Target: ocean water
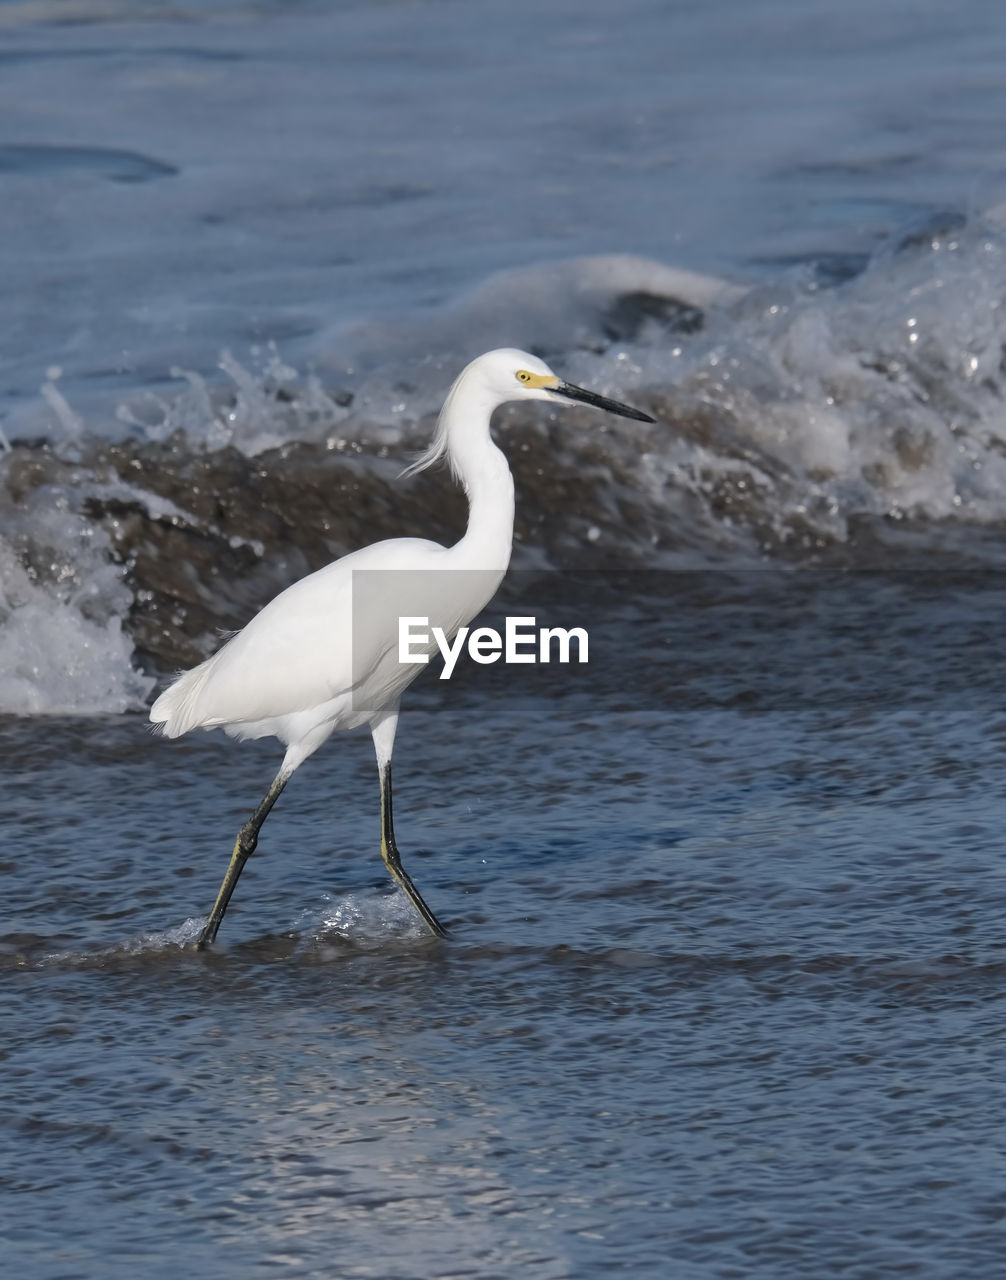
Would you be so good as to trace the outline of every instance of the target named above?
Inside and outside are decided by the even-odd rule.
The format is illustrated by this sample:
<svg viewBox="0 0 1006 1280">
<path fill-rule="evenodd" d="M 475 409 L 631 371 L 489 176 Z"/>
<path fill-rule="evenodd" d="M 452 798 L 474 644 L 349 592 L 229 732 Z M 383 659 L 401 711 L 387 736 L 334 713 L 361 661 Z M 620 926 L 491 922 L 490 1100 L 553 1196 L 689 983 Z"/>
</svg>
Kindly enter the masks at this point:
<svg viewBox="0 0 1006 1280">
<path fill-rule="evenodd" d="M 225 1276 L 599 1276 L 995 1275 L 1002 1255 L 1002 1155 L 1003 882 L 1000 848 L 1006 715 L 1000 681 L 1002 586 L 996 581 L 833 574 L 810 585 L 759 573 L 728 580 L 697 573 L 633 587 L 592 638 L 596 656 L 557 677 L 529 667 L 516 691 L 497 668 L 458 670 L 448 700 L 433 677 L 417 685 L 402 723 L 396 762 L 399 839 L 410 871 L 452 935 L 436 942 L 388 883 L 377 853 L 376 776 L 367 735 L 335 743 L 302 767 L 264 830 L 212 953 L 187 950 L 216 889 L 234 832 L 277 765 L 269 744 L 154 740 L 138 715 L 6 722 L 4 982 L 4 1232 L 10 1268 L 29 1276 L 175 1275 L 182 1264 Z"/>
<path fill-rule="evenodd" d="M 1006 17 L 991 2 L 798 4 L 793 0 L 462 5 L 445 0 L 279 4 L 25 0 L 0 5 L 0 224 L 7 323 L 0 334 L 0 780 L 3 840 L 0 1228 L 6 1272 L 30 1280 L 131 1276 L 424 1277 L 986 1277 L 1002 1270 L 1004 1194 L 1004 646 L 1006 193 L 1002 189 Z M 495 430 L 517 480 L 515 566 L 485 621 L 517 615 L 590 630 L 590 662 L 426 672 L 406 696 L 395 756 L 396 828 L 406 866 L 451 935 L 434 941 L 387 879 L 378 852 L 376 769 L 367 735 L 339 736 L 302 767 L 269 819 L 212 951 L 193 951 L 237 831 L 279 766 L 277 743 L 154 737 L 145 719 L 152 693 L 299 575 L 385 535 L 458 536 L 466 510 L 445 472 L 401 479 L 464 361 L 503 343 L 537 351 L 566 377 L 652 412 L 653 426 L 539 405 L 502 410 Z"/>
</svg>

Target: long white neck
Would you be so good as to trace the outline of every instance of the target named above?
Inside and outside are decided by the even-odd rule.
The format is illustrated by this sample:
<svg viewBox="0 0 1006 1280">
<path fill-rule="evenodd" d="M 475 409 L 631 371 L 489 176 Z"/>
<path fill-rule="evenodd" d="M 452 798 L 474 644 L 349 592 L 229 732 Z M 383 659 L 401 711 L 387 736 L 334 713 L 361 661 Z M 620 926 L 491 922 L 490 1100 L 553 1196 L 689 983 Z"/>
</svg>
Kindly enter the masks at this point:
<svg viewBox="0 0 1006 1280">
<path fill-rule="evenodd" d="M 469 501 L 469 519 L 466 534 L 450 551 L 451 557 L 467 568 L 506 571 L 511 556 L 514 515 L 514 485 L 506 458 L 492 441 L 489 424 L 497 402 L 480 388 L 467 385 L 463 376 L 454 385 L 442 411 L 447 437 L 447 446 L 453 469 L 464 487 Z"/>
</svg>

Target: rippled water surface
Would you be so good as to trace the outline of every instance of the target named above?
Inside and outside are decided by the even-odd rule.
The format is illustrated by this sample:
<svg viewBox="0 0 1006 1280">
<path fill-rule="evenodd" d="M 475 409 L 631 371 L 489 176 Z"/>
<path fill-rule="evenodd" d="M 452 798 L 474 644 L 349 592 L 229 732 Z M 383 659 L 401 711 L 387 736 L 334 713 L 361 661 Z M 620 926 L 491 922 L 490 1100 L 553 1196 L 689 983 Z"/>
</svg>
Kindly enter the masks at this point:
<svg viewBox="0 0 1006 1280">
<path fill-rule="evenodd" d="M 993 1275 L 1002 1257 L 1004 886 L 1002 870 L 1006 704 L 994 678 L 1003 590 L 996 579 L 764 578 L 677 578 L 598 609 L 590 665 L 529 672 L 517 683 L 495 668 L 422 683 L 408 696 L 396 756 L 398 834 L 407 866 L 453 934 L 445 943 L 426 937 L 404 898 L 391 892 L 376 849 L 376 776 L 367 737 L 338 737 L 302 768 L 269 821 L 212 953 L 187 948 L 212 900 L 233 836 L 276 767 L 275 744 L 153 739 L 140 717 L 2 722 L 5 891 L 2 1206 L 12 1276 L 178 1276 L 776 1277 Z"/>
<path fill-rule="evenodd" d="M 1002 184 L 1006 21 L 992 0 L 904 0 L 531 3 L 25 0 L 0 6 L 0 243 L 6 322 L 0 340 L 0 1259 L 14 1280 L 331 1280 L 611 1280 L 960 1280 L 1003 1274 L 1006 741 L 1006 433 L 1006 215 Z M 366 735 L 329 742 L 295 777 L 268 821 L 212 951 L 192 950 L 238 830 L 279 766 L 276 743 L 154 738 L 142 714 L 156 679 L 201 657 L 290 581 L 348 551 L 387 536 L 459 537 L 465 504 L 447 474 L 400 480 L 466 360 L 500 344 L 541 352 L 560 375 L 652 413 L 652 426 L 548 405 L 500 412 L 494 429 L 517 480 L 516 560 L 492 612 L 590 628 L 588 664 L 430 671 L 407 696 L 395 756 L 396 829 L 407 868 L 452 936 L 431 939 L 380 864 L 377 773 Z"/>
</svg>

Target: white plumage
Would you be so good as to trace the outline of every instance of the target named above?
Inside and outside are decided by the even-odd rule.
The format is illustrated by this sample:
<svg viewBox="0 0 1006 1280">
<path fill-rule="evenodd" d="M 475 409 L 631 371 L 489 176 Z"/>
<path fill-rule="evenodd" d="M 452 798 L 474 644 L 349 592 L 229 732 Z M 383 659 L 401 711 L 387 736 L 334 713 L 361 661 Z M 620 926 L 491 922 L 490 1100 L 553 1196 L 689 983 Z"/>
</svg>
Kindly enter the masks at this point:
<svg viewBox="0 0 1006 1280">
<path fill-rule="evenodd" d="M 382 810 L 382 854 L 389 870 L 435 934 L 444 932 L 401 866 L 393 834 L 390 762 L 402 692 L 423 667 L 398 661 L 399 617 L 425 617 L 449 637 L 472 620 L 494 595 L 510 560 L 514 509 L 513 481 L 505 458 L 490 437 L 490 417 L 498 404 L 517 399 L 582 400 L 625 416 L 650 421 L 646 415 L 561 381 L 542 361 L 524 352 L 507 349 L 490 352 L 469 364 L 454 383 L 441 412 L 433 444 L 411 471 L 420 470 L 445 457 L 469 499 L 469 523 L 464 537 L 450 549 L 424 539 L 404 538 L 380 542 L 346 556 L 285 589 L 211 658 L 178 678 L 154 703 L 149 717 L 172 739 L 197 728 L 221 728 L 238 739 L 276 736 L 287 748 L 281 769 L 261 804 L 239 833 L 228 870 L 198 945 L 213 941 L 242 867 L 257 843 L 259 829 L 291 775 L 335 730 L 370 725 L 380 770 Z"/>
</svg>

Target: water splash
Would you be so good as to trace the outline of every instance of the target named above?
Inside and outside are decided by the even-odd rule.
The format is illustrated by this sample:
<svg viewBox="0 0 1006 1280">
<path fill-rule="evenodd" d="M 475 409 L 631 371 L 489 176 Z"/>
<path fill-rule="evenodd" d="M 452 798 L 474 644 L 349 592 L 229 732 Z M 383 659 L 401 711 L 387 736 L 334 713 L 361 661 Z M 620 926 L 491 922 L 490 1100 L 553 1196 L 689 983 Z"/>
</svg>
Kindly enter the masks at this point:
<svg viewBox="0 0 1006 1280">
<path fill-rule="evenodd" d="M 232 447 L 252 458 L 295 440 L 314 437 L 339 425 L 346 417 L 345 405 L 327 392 L 315 374 L 304 375 L 283 360 L 275 343 L 253 348 L 245 365 L 228 350 L 221 351 L 217 365 L 229 381 L 217 387 L 196 371 L 173 366 L 171 376 L 187 385 L 173 398 L 151 393 L 117 407 L 116 420 L 139 432 L 148 441 L 161 443 L 182 431 L 193 448 L 212 453 Z"/>
<path fill-rule="evenodd" d="M 497 433 L 514 470 L 520 495 L 517 564 L 569 568 L 622 565 L 685 568 L 726 558 L 875 563 L 878 548 L 988 558 L 1006 518 L 1006 433 L 1001 412 L 1006 383 L 998 356 L 1006 342 L 1006 219 L 996 212 L 886 246 L 860 274 L 834 283 L 807 263 L 747 292 L 706 287 L 667 269 L 642 290 L 639 260 L 610 260 L 599 278 L 596 260 L 562 265 L 562 313 L 541 312 L 541 333 L 554 339 L 563 316 L 576 340 L 551 358 L 566 377 L 654 410 L 656 425 L 607 421 L 590 414 L 527 405 L 500 413 Z M 0 553 L 0 709 L 22 713 L 112 711 L 141 706 L 151 682 L 135 669 L 134 641 L 161 666 L 187 665 L 289 581 L 355 547 L 408 530 L 449 541 L 464 520 L 463 499 L 437 476 L 402 483 L 400 468 L 429 438 L 430 418 L 459 362 L 458 353 L 419 360 L 420 345 L 476 327 L 471 315 L 519 294 L 520 274 L 491 282 L 433 325 L 428 317 L 400 336 L 405 371 L 370 367 L 349 389 L 324 386 L 316 373 L 295 370 L 272 345 L 256 349 L 248 363 L 224 352 L 220 387 L 189 371 L 177 397 L 151 396 L 118 411 L 129 437 L 110 444 L 68 403 L 51 445 L 16 444 L 0 458 L 5 518 Z"/>
<path fill-rule="evenodd" d="M 133 667 L 133 644 L 123 625 L 134 599 L 116 560 L 108 532 L 85 516 L 73 494 L 62 488 L 44 485 L 32 492 L 20 509 L 8 515 L 0 542 L 0 711 L 20 715 L 113 712 L 141 708 L 154 681 Z"/>
<path fill-rule="evenodd" d="M 355 894 L 336 896 L 326 893 L 321 895 L 321 904 L 304 911 L 293 926 L 296 932 L 317 946 L 331 947 L 334 942 L 358 951 L 380 951 L 395 943 L 410 945 L 430 938 L 429 933 L 403 894 L 395 893 L 366 897 Z"/>
</svg>

